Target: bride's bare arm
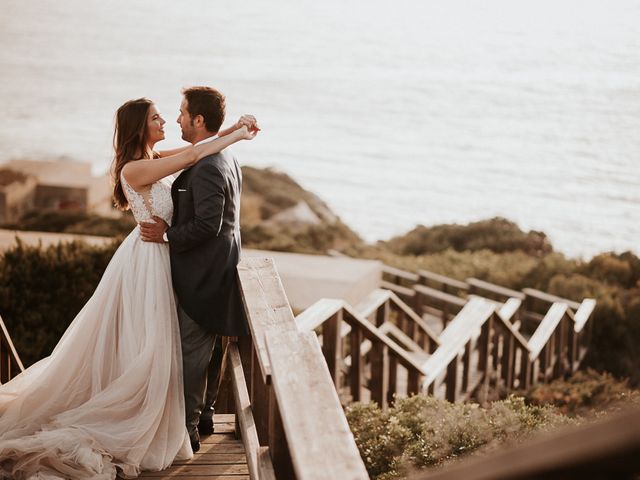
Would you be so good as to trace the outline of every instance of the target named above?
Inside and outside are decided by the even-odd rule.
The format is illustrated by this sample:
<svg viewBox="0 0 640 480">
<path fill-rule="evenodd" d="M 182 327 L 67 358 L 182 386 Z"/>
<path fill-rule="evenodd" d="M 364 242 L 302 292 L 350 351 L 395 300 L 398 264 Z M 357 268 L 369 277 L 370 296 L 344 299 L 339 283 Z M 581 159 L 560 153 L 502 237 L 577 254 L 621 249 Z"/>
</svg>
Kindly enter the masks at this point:
<svg viewBox="0 0 640 480">
<path fill-rule="evenodd" d="M 197 146 L 188 146 L 178 154 L 156 159 L 148 159 L 129 162 L 123 168 L 123 173 L 128 183 L 136 190 L 142 190 L 147 186 L 167 176 L 190 166 L 202 158 L 219 152 L 236 142 L 243 139 L 251 139 L 255 137 L 256 131 L 250 132 L 245 126 L 227 135 Z"/>
<path fill-rule="evenodd" d="M 254 116 L 249 114 L 245 114 L 240 117 L 236 123 L 229 127 L 218 132 L 218 136 L 221 137 L 228 135 L 234 131 L 241 128 L 242 126 L 246 126 L 250 131 L 255 130 L 260 130 L 257 124 L 257 120 Z"/>
<path fill-rule="evenodd" d="M 190 145 L 186 146 L 185 146 L 169 150 L 165 150 L 159 151 L 157 152 L 160 158 L 163 158 L 178 154 L 190 148 Z"/>
</svg>

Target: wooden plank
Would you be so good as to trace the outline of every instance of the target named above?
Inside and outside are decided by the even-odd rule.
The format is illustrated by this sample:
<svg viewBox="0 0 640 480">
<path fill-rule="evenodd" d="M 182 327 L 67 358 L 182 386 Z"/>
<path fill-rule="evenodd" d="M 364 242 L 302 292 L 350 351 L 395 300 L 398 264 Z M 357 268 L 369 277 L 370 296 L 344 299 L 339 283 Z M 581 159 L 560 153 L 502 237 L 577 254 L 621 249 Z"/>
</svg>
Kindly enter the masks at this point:
<svg viewBox="0 0 640 480">
<path fill-rule="evenodd" d="M 15 376 L 20 372 L 24 371 L 24 367 L 22 362 L 15 348 L 5 324 L 1 316 L 0 317 L 0 332 L 1 340 L 7 348 L 13 360 L 16 364 L 20 371 L 11 376 Z"/>
<path fill-rule="evenodd" d="M 472 458 L 448 465 L 445 469 L 425 472 L 418 472 L 410 476 L 408 480 L 503 480 L 589 478 L 632 478 L 640 469 L 640 409 L 636 408 L 620 414 L 607 416 L 602 420 L 577 427 L 571 427 L 547 434 L 542 434 L 517 446 L 498 450 L 494 453 L 486 456 Z"/>
<path fill-rule="evenodd" d="M 275 480 L 276 478 L 273 466 L 268 447 L 259 447 L 258 454 L 258 473 L 257 477 L 253 477 L 254 479 L 265 480 Z"/>
<path fill-rule="evenodd" d="M 315 333 L 311 332 L 267 332 L 266 337 L 266 344 L 271 364 L 273 385 L 288 443 L 296 448 L 291 448 L 291 455 L 297 480 L 324 480 L 328 478 L 345 479 L 369 479 L 368 475 L 359 453 L 340 403 L 337 392 L 332 382 Z M 290 368 L 295 363 L 296 368 Z"/>
<path fill-rule="evenodd" d="M 398 307 L 419 329 L 423 331 L 425 335 L 429 337 L 430 341 L 436 346 L 440 344 L 437 333 L 423 320 L 423 318 L 419 315 L 404 302 L 395 293 L 391 292 L 390 297 L 392 304 Z"/>
<path fill-rule="evenodd" d="M 391 293 L 389 290 L 379 289 L 374 290 L 370 292 L 368 296 L 359 303 L 355 308 L 363 317 L 368 317 L 374 313 L 390 298 Z"/>
<path fill-rule="evenodd" d="M 211 476 L 207 475 L 189 475 L 183 478 L 190 480 L 251 480 L 250 475 L 242 475 L 230 474 L 232 475 L 225 474 L 220 475 Z M 145 475 L 144 478 L 148 480 L 160 480 L 171 477 L 165 476 L 157 476 L 162 472 L 155 472 L 154 471 L 155 475 Z M 122 477 L 116 477 L 119 478 L 124 478 Z"/>
<path fill-rule="evenodd" d="M 422 349 L 419 344 L 418 344 L 395 325 L 389 322 L 387 322 L 379 328 L 379 330 L 385 332 L 387 336 L 391 336 L 406 350 L 415 355 L 422 356 L 427 356 L 430 354 Z M 426 361 L 426 358 L 421 359 Z"/>
<path fill-rule="evenodd" d="M 498 316 L 505 320 L 510 322 L 512 318 L 521 306 L 523 300 L 515 297 L 510 297 L 497 311 Z"/>
<path fill-rule="evenodd" d="M 257 479 L 259 474 L 258 461 L 258 455 L 260 447 L 257 431 L 243 369 L 240 355 L 237 344 L 231 342 L 228 346 L 229 365 L 230 364 L 233 387 L 238 422 L 240 427 L 240 431 L 246 453 L 245 458 L 251 476 Z M 213 419 L 217 420 L 229 419 L 221 416 Z M 275 480 L 275 475 L 271 478 Z"/>
<path fill-rule="evenodd" d="M 596 300 L 588 298 L 583 300 L 576 312 L 574 314 L 574 331 L 579 332 L 581 331 L 595 308 L 596 304 Z"/>
<path fill-rule="evenodd" d="M 226 442 L 224 441 L 204 441 L 207 440 L 211 440 L 212 437 L 220 437 L 221 435 L 215 434 L 208 437 L 203 437 L 201 440 L 201 448 L 198 453 L 198 455 L 202 454 L 223 452 L 226 453 L 245 453 L 245 448 L 241 440 L 235 440 Z"/>
<path fill-rule="evenodd" d="M 577 310 L 580 306 L 580 304 L 576 302 L 554 295 L 536 289 L 530 288 L 523 288 L 522 291 L 525 295 L 549 303 L 565 303 L 573 310 Z"/>
<path fill-rule="evenodd" d="M 379 331 L 379 329 L 362 317 L 353 309 L 346 304 L 343 311 L 347 314 L 343 317 L 346 322 L 353 322 L 357 327 L 361 328 L 363 336 L 371 342 L 381 342 L 385 344 L 389 347 L 391 353 L 399 357 L 398 359 L 403 366 L 408 369 L 415 369 L 422 373 L 421 367 L 414 359 L 414 358 L 395 342 Z M 364 345 L 361 350 L 361 354 L 366 353 Z"/>
<path fill-rule="evenodd" d="M 266 331 L 293 331 L 298 329 L 296 323 L 276 269 L 274 260 L 270 258 L 248 257 L 242 260 L 237 268 L 241 292 L 246 314 L 256 350 L 261 373 L 265 384 L 269 383 L 270 368 L 269 361 L 264 344 L 264 335 Z"/>
<path fill-rule="evenodd" d="M 421 278 L 423 278 L 445 285 L 464 291 L 468 290 L 469 286 L 465 282 L 458 280 L 433 272 L 426 270 L 421 270 L 417 271 Z"/>
<path fill-rule="evenodd" d="M 198 452 L 193 459 L 173 462 L 173 465 L 183 465 L 187 463 L 197 465 L 228 464 L 247 464 L 247 456 L 243 453 L 205 453 L 201 454 Z"/>
<path fill-rule="evenodd" d="M 341 310 L 344 304 L 344 301 L 340 299 L 331 299 L 325 298 L 319 300 L 299 314 L 295 319 L 297 326 L 300 331 L 310 331 L 314 330 L 329 318 Z"/>
<path fill-rule="evenodd" d="M 386 265 L 383 264 L 382 269 L 383 274 L 387 274 L 392 276 L 397 277 L 413 282 L 417 282 L 419 278 L 417 274 Z"/>
<path fill-rule="evenodd" d="M 521 292 L 475 278 L 467 278 L 466 281 L 469 285 L 475 289 L 492 293 L 508 298 L 513 297 L 521 300 L 525 300 L 525 294 Z"/>
<path fill-rule="evenodd" d="M 529 340 L 528 344 L 530 352 L 530 360 L 533 361 L 538 358 L 542 350 L 549 341 L 556 328 L 566 313 L 568 308 L 568 304 L 556 302 L 550 308 L 531 338 Z"/>
<path fill-rule="evenodd" d="M 176 465 L 160 472 L 142 472 L 139 477 L 144 478 L 158 476 L 162 478 L 186 477 L 195 476 L 235 475 L 248 475 L 248 469 L 247 465 L 231 464 L 209 465 L 199 465 L 189 464 L 187 465 Z"/>
<path fill-rule="evenodd" d="M 415 296 L 415 289 L 406 287 L 389 282 L 385 281 L 381 281 L 380 286 L 384 289 L 388 290 L 400 295 L 411 298 Z"/>
<path fill-rule="evenodd" d="M 201 441 L 202 444 L 227 444 L 242 445 L 242 442 L 236 438 L 234 434 L 230 433 L 225 433 L 223 434 L 217 431 L 214 435 L 207 436 L 202 438 Z"/>
<path fill-rule="evenodd" d="M 441 291 L 433 288 L 422 285 L 416 284 L 413 288 L 420 294 L 447 304 L 451 304 L 459 307 L 463 307 L 466 303 L 466 299 L 450 294 Z"/>
<path fill-rule="evenodd" d="M 460 313 L 455 317 L 447 328 L 451 331 L 455 331 L 457 335 L 450 335 L 422 366 L 422 370 L 426 372 L 426 377 L 422 386 L 427 386 L 433 382 L 449 365 L 459 353 L 464 346 L 477 331 L 491 316 L 495 310 L 495 306 L 490 302 L 479 297 L 472 296 Z"/>
</svg>

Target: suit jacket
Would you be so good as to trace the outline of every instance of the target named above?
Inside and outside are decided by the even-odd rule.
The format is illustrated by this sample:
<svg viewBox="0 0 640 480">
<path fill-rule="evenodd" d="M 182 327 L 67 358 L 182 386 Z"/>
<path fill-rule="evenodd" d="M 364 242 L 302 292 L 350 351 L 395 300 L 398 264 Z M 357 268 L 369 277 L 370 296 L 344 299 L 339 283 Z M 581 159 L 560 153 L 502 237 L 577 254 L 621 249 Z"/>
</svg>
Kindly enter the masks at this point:
<svg viewBox="0 0 640 480">
<path fill-rule="evenodd" d="M 166 230 L 169 243 L 173 284 L 180 306 L 196 322 L 210 333 L 231 336 L 248 334 L 248 328 L 242 310 L 236 269 L 241 253 L 241 243 L 239 223 L 242 176 L 239 165 L 233 154 L 226 150 L 202 159 L 192 167 L 183 171 L 173 183 L 172 196 L 174 207 L 172 225 Z"/>
</svg>

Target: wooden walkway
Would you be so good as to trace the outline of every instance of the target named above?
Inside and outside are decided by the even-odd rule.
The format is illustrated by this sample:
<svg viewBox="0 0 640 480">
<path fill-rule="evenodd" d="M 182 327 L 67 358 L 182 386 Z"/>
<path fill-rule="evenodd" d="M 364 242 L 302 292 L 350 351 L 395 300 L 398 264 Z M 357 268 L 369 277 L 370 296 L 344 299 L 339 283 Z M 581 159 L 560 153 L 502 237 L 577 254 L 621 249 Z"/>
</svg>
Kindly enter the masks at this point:
<svg viewBox="0 0 640 480">
<path fill-rule="evenodd" d="M 214 416 L 215 434 L 201 439 L 201 448 L 191 460 L 177 462 L 169 469 L 159 472 L 143 472 L 140 477 L 150 480 L 156 480 L 172 478 L 179 478 L 183 480 L 250 480 L 244 447 L 242 441 L 236 438 L 234 433 L 235 425 L 235 414 L 218 414 Z"/>
</svg>

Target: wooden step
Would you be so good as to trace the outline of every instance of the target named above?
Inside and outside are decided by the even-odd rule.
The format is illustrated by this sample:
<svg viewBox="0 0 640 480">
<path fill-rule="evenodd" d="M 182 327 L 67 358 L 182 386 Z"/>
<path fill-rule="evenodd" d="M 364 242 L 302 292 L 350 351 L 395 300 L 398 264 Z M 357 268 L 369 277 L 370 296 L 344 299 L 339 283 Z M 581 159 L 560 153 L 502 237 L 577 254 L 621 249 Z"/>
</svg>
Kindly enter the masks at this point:
<svg viewBox="0 0 640 480">
<path fill-rule="evenodd" d="M 156 480 L 172 478 L 179 478 L 183 480 L 250 480 L 244 447 L 241 440 L 235 438 L 235 414 L 215 414 L 214 419 L 215 434 L 201 437 L 201 449 L 195 453 L 192 459 L 177 461 L 168 469 L 158 472 L 145 471 L 139 476 L 147 480 Z"/>
</svg>

